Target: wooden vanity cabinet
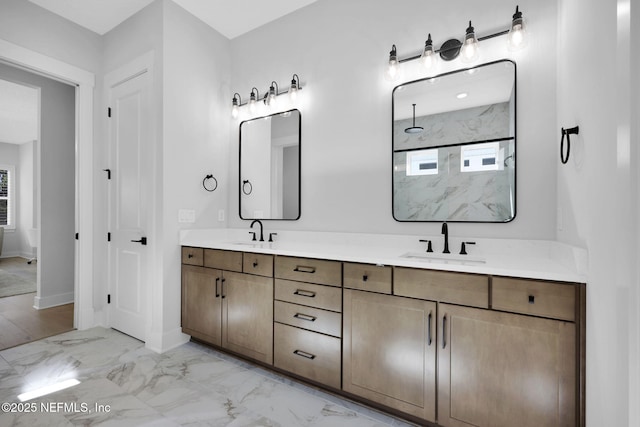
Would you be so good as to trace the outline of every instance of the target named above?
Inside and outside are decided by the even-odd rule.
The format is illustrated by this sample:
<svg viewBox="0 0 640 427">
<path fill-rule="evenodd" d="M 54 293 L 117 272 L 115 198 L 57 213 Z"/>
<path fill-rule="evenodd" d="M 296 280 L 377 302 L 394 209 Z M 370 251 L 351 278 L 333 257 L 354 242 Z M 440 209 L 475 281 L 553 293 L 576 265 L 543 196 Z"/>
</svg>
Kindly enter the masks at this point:
<svg viewBox="0 0 640 427">
<path fill-rule="evenodd" d="M 342 262 L 279 256 L 275 260 L 275 296 L 273 325 L 274 329 L 274 366 L 283 370 L 335 389 L 340 389 L 341 385 L 342 289 Z"/>
<path fill-rule="evenodd" d="M 447 427 L 511 427 L 515 425 L 522 427 L 561 427 L 576 426 L 576 324 L 569 322 L 438 303 L 438 424 Z"/>
<path fill-rule="evenodd" d="M 344 289 L 343 341 L 343 390 L 389 407 L 432 422 L 436 419 L 436 303 L 432 302 L 355 290 Z"/>
<path fill-rule="evenodd" d="M 244 254 L 239 252 L 204 249 L 204 268 L 182 264 L 182 326 L 183 332 L 209 344 L 219 346 L 267 364 L 273 364 L 273 278 L 265 275 L 269 273 L 268 263 L 273 262 L 271 257 L 260 256 L 260 262 L 254 267 L 255 261 L 244 263 L 250 268 L 259 268 L 259 274 L 242 273 L 243 256 L 249 257 L 253 254 Z M 237 271 L 228 271 L 217 268 L 208 268 L 215 265 L 234 269 Z"/>
</svg>

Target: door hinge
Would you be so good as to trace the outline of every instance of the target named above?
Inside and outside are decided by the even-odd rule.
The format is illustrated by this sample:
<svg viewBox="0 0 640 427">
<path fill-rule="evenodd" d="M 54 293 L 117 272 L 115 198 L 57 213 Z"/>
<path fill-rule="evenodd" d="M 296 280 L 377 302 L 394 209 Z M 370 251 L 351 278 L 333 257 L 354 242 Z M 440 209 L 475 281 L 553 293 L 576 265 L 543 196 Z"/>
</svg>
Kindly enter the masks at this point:
<svg viewBox="0 0 640 427">
<path fill-rule="evenodd" d="M 111 296 L 109 293 L 107 296 L 107 304 L 110 304 L 111 302 Z"/>
<path fill-rule="evenodd" d="M 107 234 L 107 241 L 110 242 L 111 240 L 111 234 L 109 231 Z"/>
<path fill-rule="evenodd" d="M 111 113 L 111 107 L 108 107 L 108 117 L 110 118 L 112 114 Z"/>
<path fill-rule="evenodd" d="M 79 240 L 79 233 L 75 233 L 75 240 Z"/>
</svg>

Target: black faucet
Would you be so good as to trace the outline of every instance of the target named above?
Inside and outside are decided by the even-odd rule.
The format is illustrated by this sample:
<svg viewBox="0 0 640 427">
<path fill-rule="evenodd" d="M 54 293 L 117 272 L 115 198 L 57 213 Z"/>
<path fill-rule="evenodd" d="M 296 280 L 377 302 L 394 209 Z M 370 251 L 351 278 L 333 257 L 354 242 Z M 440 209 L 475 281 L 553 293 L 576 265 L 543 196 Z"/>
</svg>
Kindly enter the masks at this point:
<svg viewBox="0 0 640 427">
<path fill-rule="evenodd" d="M 445 221 L 442 225 L 442 229 L 441 233 L 444 234 L 444 248 L 443 253 L 448 254 L 450 253 L 448 243 L 448 226 L 446 222 Z"/>
<path fill-rule="evenodd" d="M 258 223 L 260 226 L 260 237 L 259 241 L 264 242 L 263 231 L 263 225 L 260 220 L 256 219 L 251 223 L 250 228 L 253 228 L 254 223 Z M 255 232 L 253 232 L 254 234 L 254 241 L 255 239 Z M 250 233 L 252 233 L 251 231 Z"/>
</svg>

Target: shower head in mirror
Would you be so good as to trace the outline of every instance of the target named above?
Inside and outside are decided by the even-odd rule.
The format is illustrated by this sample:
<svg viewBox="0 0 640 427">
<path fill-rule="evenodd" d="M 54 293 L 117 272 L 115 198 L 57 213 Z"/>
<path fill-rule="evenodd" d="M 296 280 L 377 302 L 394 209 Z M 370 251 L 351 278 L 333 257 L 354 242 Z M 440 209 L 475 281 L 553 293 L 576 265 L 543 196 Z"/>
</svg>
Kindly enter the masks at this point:
<svg viewBox="0 0 640 427">
<path fill-rule="evenodd" d="M 416 103 L 412 104 L 413 108 L 413 124 L 411 127 L 405 128 L 404 132 L 410 134 L 414 134 L 421 133 L 424 131 L 423 127 L 417 126 L 416 127 L 415 120 L 415 111 Z"/>
</svg>

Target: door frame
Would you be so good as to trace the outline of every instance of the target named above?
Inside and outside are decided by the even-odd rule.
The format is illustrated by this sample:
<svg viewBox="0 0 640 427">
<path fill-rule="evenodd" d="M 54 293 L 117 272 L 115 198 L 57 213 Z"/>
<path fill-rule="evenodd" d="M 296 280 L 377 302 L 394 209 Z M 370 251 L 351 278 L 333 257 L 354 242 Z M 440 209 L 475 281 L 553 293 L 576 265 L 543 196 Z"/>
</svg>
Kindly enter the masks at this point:
<svg viewBox="0 0 640 427">
<path fill-rule="evenodd" d="M 146 315 L 145 336 L 144 340 L 147 347 L 151 348 L 158 352 L 157 334 L 153 334 L 151 326 L 154 320 L 153 311 L 153 301 L 158 299 L 152 290 L 149 283 L 153 283 L 154 263 L 154 254 L 159 246 L 157 240 L 156 215 L 154 207 L 156 206 L 156 151 L 155 146 L 156 136 L 153 86 L 154 86 L 154 52 L 150 51 L 141 55 L 129 62 L 105 74 L 103 81 L 103 112 L 111 107 L 110 102 L 110 88 L 124 82 L 146 73 L 148 74 L 149 95 L 148 95 L 150 112 L 149 113 L 149 149 L 147 154 L 151 157 L 150 167 L 147 172 L 150 176 L 149 182 L 150 201 L 147 216 L 147 228 L 146 235 L 149 239 L 146 270 L 147 284 L 145 291 L 146 295 L 141 296 L 147 305 L 145 311 Z M 111 220 L 111 191 L 105 187 L 107 199 L 105 223 L 108 228 Z M 108 277 L 112 277 L 111 272 L 110 250 L 108 245 L 105 249 L 107 256 L 107 262 L 106 269 Z M 106 122 L 103 130 L 104 140 L 110 145 L 110 124 Z M 104 314 L 104 321 L 107 327 L 111 327 L 111 323 L 109 307 L 105 307 Z M 109 152 L 104 169 L 110 168 L 111 157 Z M 112 283 L 108 282 L 105 289 L 105 295 L 111 292 Z"/>
<path fill-rule="evenodd" d="M 0 59 L 8 63 L 63 82 L 70 83 L 76 86 L 75 114 L 76 118 L 75 148 L 76 152 L 75 197 L 75 229 L 80 238 L 75 241 L 74 268 L 74 327 L 81 330 L 95 326 L 95 313 L 93 307 L 93 234 L 94 230 L 93 185 L 94 181 L 93 152 L 93 92 L 95 84 L 95 75 L 78 67 L 0 39 Z"/>
</svg>

